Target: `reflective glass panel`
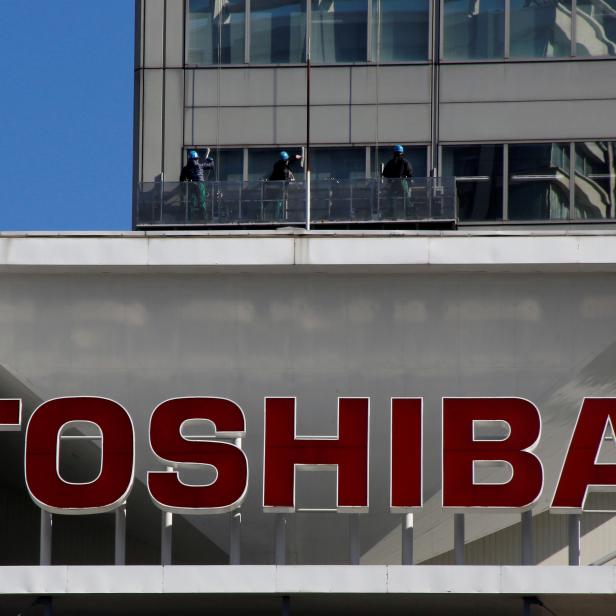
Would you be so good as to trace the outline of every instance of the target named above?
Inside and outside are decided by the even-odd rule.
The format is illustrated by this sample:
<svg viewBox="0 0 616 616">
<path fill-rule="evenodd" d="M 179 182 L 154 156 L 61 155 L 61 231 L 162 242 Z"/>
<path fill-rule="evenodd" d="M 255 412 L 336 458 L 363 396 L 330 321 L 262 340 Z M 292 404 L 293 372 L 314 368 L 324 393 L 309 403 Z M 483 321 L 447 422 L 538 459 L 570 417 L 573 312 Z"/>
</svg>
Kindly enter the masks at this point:
<svg viewBox="0 0 616 616">
<path fill-rule="evenodd" d="M 312 0 L 312 61 L 319 63 L 344 63 L 367 62 L 367 43 L 368 21 L 367 0 Z"/>
<path fill-rule="evenodd" d="M 306 26 L 306 0 L 251 0 L 251 62 L 267 64 L 298 63 L 305 62 Z"/>
<path fill-rule="evenodd" d="M 411 165 L 413 170 L 413 176 L 416 178 L 422 178 L 427 176 L 427 147 L 423 146 L 418 146 L 414 147 L 404 146 L 405 150 L 405 156 Z M 385 164 L 392 158 L 392 146 L 381 146 L 379 149 L 378 161 L 375 157 L 376 148 L 371 147 L 371 163 L 372 171 L 371 175 L 374 177 L 380 177 Z"/>
<path fill-rule="evenodd" d="M 221 149 L 219 150 L 210 150 L 209 157 L 213 159 L 215 164 L 215 168 L 206 179 L 209 181 L 217 180 L 222 181 L 242 181 L 243 177 L 243 149 Z M 194 149 L 198 152 L 201 162 L 205 159 L 207 149 L 203 148 L 189 148 L 185 150 L 184 163 L 185 164 L 188 152 Z"/>
<path fill-rule="evenodd" d="M 188 27 L 188 63 L 199 65 L 244 63 L 245 7 L 245 0 L 189 0 Z"/>
<path fill-rule="evenodd" d="M 317 148 L 311 149 L 311 168 L 313 181 L 326 180 L 332 178 L 338 180 L 361 179 L 366 178 L 366 149 L 362 147 L 355 148 Z"/>
<path fill-rule="evenodd" d="M 505 0 L 444 0 L 444 56 L 449 59 L 479 59 L 502 58 L 504 54 L 504 18 Z"/>
<path fill-rule="evenodd" d="M 503 145 L 487 145 L 449 146 L 443 148 L 443 177 L 456 177 L 456 184 L 458 200 L 459 217 L 462 221 L 500 220 L 503 215 L 502 201 L 503 193 Z"/>
<path fill-rule="evenodd" d="M 251 181 L 268 179 L 272 172 L 274 164 L 279 160 L 280 153 L 283 149 L 288 152 L 291 158 L 289 166 L 296 180 L 303 180 L 303 168 L 300 163 L 300 161 L 294 160 L 294 156 L 301 153 L 301 149 L 296 147 L 290 147 L 286 148 L 256 148 L 248 150 L 248 179 Z"/>
<path fill-rule="evenodd" d="M 429 0 L 373 0 L 372 4 L 373 12 L 373 31 L 372 60 L 383 62 L 412 61 L 428 60 L 429 34 Z"/>
<path fill-rule="evenodd" d="M 571 56 L 572 12 L 571 0 L 560 1 L 554 0 L 511 0 L 511 18 L 510 51 L 512 57 L 526 57 L 530 58 L 553 57 Z"/>
<path fill-rule="evenodd" d="M 580 56 L 616 56 L 616 0 L 577 0 L 576 29 L 576 53 Z"/>
<path fill-rule="evenodd" d="M 586 142 L 575 144 L 575 219 L 595 219 L 616 218 L 616 142 Z"/>
<path fill-rule="evenodd" d="M 570 166 L 569 143 L 547 143 L 545 144 L 525 144 L 509 146 L 509 219 L 514 220 L 544 220 L 569 218 L 569 186 Z"/>
</svg>

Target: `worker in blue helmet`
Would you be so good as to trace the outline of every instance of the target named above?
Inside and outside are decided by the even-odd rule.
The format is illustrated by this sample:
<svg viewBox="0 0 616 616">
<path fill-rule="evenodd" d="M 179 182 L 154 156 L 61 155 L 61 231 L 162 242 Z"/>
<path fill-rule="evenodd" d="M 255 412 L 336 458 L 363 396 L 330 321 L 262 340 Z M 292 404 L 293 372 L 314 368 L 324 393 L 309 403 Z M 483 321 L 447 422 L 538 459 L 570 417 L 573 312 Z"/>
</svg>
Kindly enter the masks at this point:
<svg viewBox="0 0 616 616">
<path fill-rule="evenodd" d="M 278 159 L 274 164 L 272 172 L 269 177 L 269 181 L 285 181 L 287 182 L 296 180 L 290 168 L 290 163 L 292 158 L 287 151 L 281 151 Z M 297 154 L 293 157 L 293 160 L 301 160 L 301 155 Z"/>
<path fill-rule="evenodd" d="M 395 145 L 393 148 L 393 154 L 392 158 L 385 166 L 383 170 L 382 175 L 384 178 L 391 179 L 412 178 L 413 174 L 412 167 L 404 155 L 404 149 L 402 145 Z"/>
<path fill-rule="evenodd" d="M 268 182 L 274 182 L 277 184 L 270 184 L 266 187 L 265 196 L 267 200 L 267 208 L 264 208 L 265 215 L 275 220 L 281 220 L 285 218 L 286 206 L 288 202 L 288 183 L 296 181 L 290 166 L 291 161 L 299 161 L 302 157 L 298 154 L 290 156 L 288 152 L 283 150 L 279 154 L 278 160 L 274 164 L 272 171 L 268 178 Z"/>
<path fill-rule="evenodd" d="M 214 169 L 214 161 L 210 156 L 210 149 L 206 148 L 203 154 L 203 160 L 201 161 L 199 153 L 195 150 L 189 150 L 187 158 L 187 163 L 183 168 L 180 177 L 180 182 L 187 182 L 192 183 L 186 187 L 185 194 L 190 204 L 191 213 L 191 218 L 205 218 L 207 207 L 207 187 L 206 183 Z"/>
<path fill-rule="evenodd" d="M 381 215 L 386 218 L 398 219 L 406 217 L 408 207 L 410 199 L 410 188 L 409 183 L 413 176 L 413 172 L 412 167 L 404 155 L 404 149 L 402 145 L 395 145 L 393 148 L 392 157 L 387 163 L 383 169 L 382 176 L 384 178 L 382 208 Z"/>
</svg>

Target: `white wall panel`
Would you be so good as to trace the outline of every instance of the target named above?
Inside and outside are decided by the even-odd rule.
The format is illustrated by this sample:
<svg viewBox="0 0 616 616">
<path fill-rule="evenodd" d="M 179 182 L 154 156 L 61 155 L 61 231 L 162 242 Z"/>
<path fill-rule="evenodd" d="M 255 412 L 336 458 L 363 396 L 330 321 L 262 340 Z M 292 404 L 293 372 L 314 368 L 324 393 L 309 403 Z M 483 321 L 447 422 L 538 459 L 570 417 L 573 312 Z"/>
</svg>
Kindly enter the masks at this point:
<svg viewBox="0 0 616 616">
<path fill-rule="evenodd" d="M 181 157 L 183 142 L 183 125 L 184 115 L 183 111 L 184 89 L 184 75 L 182 69 L 167 69 L 165 73 L 165 102 L 164 111 L 165 119 L 164 142 L 164 168 L 166 180 L 178 181 L 181 168 Z"/>
<path fill-rule="evenodd" d="M 166 19 L 165 42 L 166 47 L 165 54 L 165 67 L 178 68 L 183 67 L 184 49 L 184 10 L 185 0 L 167 0 L 166 7 Z"/>
<path fill-rule="evenodd" d="M 144 0 L 144 31 L 145 35 L 144 46 L 144 66 L 151 68 L 159 68 L 163 66 L 163 38 L 165 14 L 164 11 L 164 0 Z"/>
<path fill-rule="evenodd" d="M 142 158 L 143 176 L 142 181 L 150 182 L 161 173 L 162 157 L 162 130 L 163 96 L 163 70 L 144 69 L 143 85 L 144 89 L 143 98 L 143 149 Z"/>
<path fill-rule="evenodd" d="M 503 63 L 452 65 L 443 65 L 440 70 L 441 102 L 533 101 L 578 99 L 616 98 L 616 60 L 612 61 Z"/>
<path fill-rule="evenodd" d="M 613 100 L 580 100 L 578 101 L 541 101 L 500 103 L 496 102 L 449 103 L 440 105 L 440 140 L 447 142 L 489 141 L 532 140 L 604 139 L 616 137 L 616 125 L 607 121 L 614 113 L 615 105 Z"/>
</svg>

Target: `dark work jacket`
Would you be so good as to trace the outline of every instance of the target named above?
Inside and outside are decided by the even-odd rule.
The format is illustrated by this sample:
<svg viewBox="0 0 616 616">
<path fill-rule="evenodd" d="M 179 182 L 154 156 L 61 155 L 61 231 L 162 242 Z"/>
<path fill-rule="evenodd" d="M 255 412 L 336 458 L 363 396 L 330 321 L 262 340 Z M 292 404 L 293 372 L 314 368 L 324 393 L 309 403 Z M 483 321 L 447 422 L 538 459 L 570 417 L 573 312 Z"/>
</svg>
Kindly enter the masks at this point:
<svg viewBox="0 0 616 616">
<path fill-rule="evenodd" d="M 209 174 L 214 168 L 214 162 L 212 158 L 208 158 L 202 163 L 195 159 L 190 159 L 186 165 L 182 170 L 180 178 L 180 182 L 189 181 L 205 181 Z"/>
<path fill-rule="evenodd" d="M 393 158 L 386 164 L 382 174 L 384 178 L 392 179 L 411 178 L 413 174 L 412 168 L 409 162 L 402 156 L 397 156 Z"/>
<path fill-rule="evenodd" d="M 271 181 L 293 181 L 294 179 L 293 173 L 291 171 L 287 162 L 280 159 L 274 164 L 272 172 L 268 179 Z"/>
</svg>

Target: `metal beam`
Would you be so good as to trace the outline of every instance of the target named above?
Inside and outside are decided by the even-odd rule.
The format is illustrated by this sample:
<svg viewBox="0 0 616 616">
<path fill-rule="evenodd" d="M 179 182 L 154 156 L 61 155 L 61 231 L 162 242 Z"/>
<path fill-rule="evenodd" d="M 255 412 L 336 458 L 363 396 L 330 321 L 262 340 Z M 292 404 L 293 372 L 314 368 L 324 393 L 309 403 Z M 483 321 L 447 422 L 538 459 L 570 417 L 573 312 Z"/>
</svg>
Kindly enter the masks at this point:
<svg viewBox="0 0 616 616">
<path fill-rule="evenodd" d="M 40 547 L 39 562 L 41 566 L 50 566 L 52 558 L 52 529 L 53 523 L 52 514 L 42 509 L 41 508 L 40 519 Z"/>
<path fill-rule="evenodd" d="M 414 521 L 413 514 L 407 514 L 403 517 L 402 528 L 402 557 L 401 559 L 402 565 L 413 565 L 413 553 L 414 531 Z"/>
<path fill-rule="evenodd" d="M 454 560 L 456 565 L 465 565 L 465 514 L 458 513 L 454 515 Z"/>
</svg>

